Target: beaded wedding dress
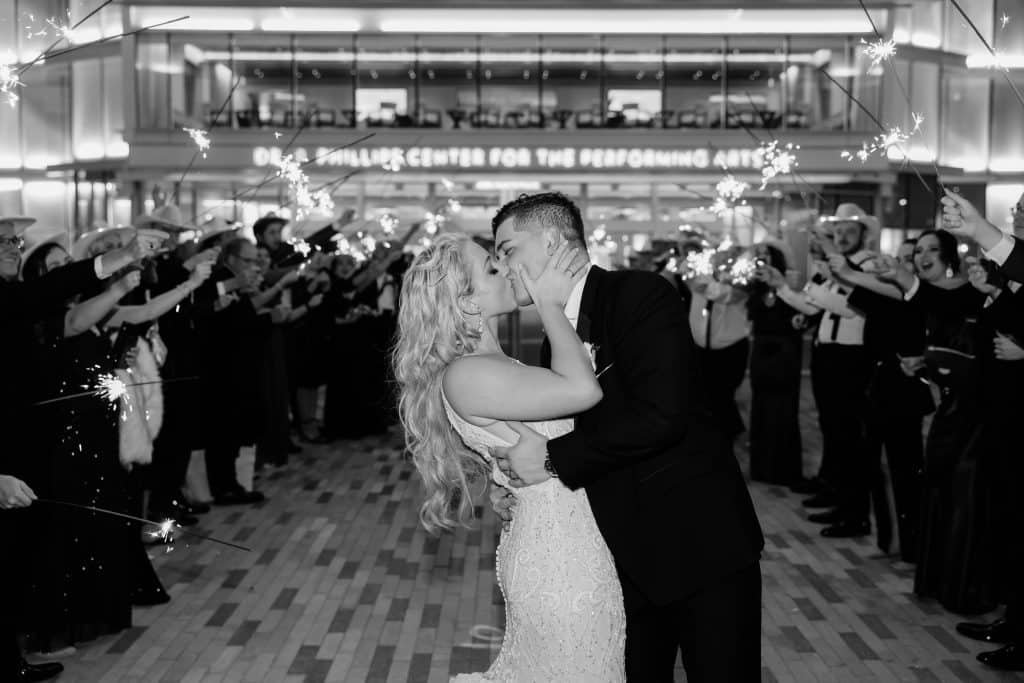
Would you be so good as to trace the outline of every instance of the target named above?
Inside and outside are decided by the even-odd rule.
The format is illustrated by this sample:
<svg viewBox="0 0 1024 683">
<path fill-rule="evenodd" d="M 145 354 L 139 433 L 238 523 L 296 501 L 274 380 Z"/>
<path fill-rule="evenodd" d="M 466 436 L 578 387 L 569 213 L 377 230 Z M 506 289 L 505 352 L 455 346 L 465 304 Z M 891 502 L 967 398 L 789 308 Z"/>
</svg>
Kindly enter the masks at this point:
<svg viewBox="0 0 1024 683">
<path fill-rule="evenodd" d="M 487 672 L 454 676 L 451 683 L 504 682 L 625 682 L 624 655 L 626 629 L 622 593 L 612 557 L 597 526 L 584 490 L 572 491 L 554 478 L 540 484 L 514 490 L 517 501 L 509 529 L 503 532 L 497 551 L 496 575 L 506 606 L 506 626 L 501 650 Z M 442 393 L 448 418 L 467 446 L 493 464 L 489 449 L 513 445 L 504 439 L 463 419 L 454 411 Z M 549 440 L 573 430 L 573 419 L 526 423 Z M 492 477 L 496 484 L 508 486 L 508 478 L 494 465 Z"/>
</svg>

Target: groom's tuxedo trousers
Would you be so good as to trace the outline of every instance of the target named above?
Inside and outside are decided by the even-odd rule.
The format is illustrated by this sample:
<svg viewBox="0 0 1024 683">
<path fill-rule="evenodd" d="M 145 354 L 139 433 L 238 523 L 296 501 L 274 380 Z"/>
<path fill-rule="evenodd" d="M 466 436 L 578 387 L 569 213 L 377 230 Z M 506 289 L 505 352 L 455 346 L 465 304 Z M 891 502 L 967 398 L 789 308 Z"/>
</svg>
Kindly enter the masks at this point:
<svg viewBox="0 0 1024 683">
<path fill-rule="evenodd" d="M 602 402 L 577 417 L 575 431 L 547 443 L 552 465 L 566 487 L 585 489 L 598 525 L 615 559 L 623 587 L 627 617 L 626 673 L 631 681 L 671 681 L 676 652 L 682 651 L 689 681 L 748 681 L 760 676 L 760 555 L 764 539 L 743 477 L 722 430 L 699 408 L 695 390 L 694 346 L 683 302 L 669 283 L 653 273 L 630 271 L 609 272 L 592 266 L 583 291 L 577 327 L 580 340 L 591 343 L 603 393 Z M 541 360 L 549 365 L 551 351 L 545 343 Z"/>
</svg>

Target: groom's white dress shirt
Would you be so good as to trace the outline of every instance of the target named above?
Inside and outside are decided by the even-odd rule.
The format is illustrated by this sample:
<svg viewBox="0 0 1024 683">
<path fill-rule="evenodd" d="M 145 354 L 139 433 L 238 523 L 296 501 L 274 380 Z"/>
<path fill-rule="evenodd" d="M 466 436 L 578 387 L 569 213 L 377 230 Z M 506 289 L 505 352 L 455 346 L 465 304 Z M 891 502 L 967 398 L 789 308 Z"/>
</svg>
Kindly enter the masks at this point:
<svg viewBox="0 0 1024 683">
<path fill-rule="evenodd" d="M 575 285 L 568 298 L 564 308 L 566 316 L 574 329 L 578 329 L 578 320 L 582 297 L 588 274 L 593 264 L 588 264 L 586 267 L 582 276 Z M 594 355 L 592 352 L 591 344 L 584 342 L 583 344 L 591 358 L 592 364 L 594 363 Z"/>
</svg>

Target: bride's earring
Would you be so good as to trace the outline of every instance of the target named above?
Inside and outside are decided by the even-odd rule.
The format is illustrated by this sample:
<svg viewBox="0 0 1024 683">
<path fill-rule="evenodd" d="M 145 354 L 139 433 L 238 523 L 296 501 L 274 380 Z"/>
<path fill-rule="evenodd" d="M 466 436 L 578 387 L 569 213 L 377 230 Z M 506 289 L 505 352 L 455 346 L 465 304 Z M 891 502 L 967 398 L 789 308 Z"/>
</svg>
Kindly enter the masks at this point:
<svg viewBox="0 0 1024 683">
<path fill-rule="evenodd" d="M 482 338 L 484 330 L 484 318 L 481 312 L 478 316 L 478 322 L 477 331 L 478 335 Z"/>
<path fill-rule="evenodd" d="M 952 268 L 951 267 L 947 267 L 945 271 L 945 276 L 948 280 L 954 276 L 954 272 Z"/>
</svg>

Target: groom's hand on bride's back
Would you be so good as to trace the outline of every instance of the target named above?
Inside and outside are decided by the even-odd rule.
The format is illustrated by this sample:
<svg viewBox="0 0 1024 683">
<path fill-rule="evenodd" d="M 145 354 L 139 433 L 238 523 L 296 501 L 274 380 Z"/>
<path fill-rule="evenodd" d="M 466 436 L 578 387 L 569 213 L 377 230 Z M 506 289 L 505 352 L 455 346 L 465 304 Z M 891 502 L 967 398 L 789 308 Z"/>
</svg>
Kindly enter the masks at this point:
<svg viewBox="0 0 1024 683">
<path fill-rule="evenodd" d="M 519 434 L 519 440 L 514 446 L 507 448 L 496 447 L 491 450 L 500 470 L 508 477 L 511 485 L 516 488 L 537 484 L 551 478 L 544 466 L 547 455 L 546 438 L 523 423 L 509 420 L 505 423 Z"/>
</svg>

